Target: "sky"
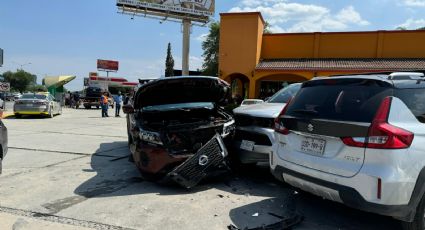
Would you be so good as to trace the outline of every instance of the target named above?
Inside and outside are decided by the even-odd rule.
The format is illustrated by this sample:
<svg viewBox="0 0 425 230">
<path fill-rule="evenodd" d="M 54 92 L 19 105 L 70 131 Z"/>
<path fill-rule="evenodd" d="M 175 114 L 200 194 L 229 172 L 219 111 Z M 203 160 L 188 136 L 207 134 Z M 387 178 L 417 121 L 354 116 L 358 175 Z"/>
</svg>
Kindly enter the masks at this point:
<svg viewBox="0 0 425 230">
<path fill-rule="evenodd" d="M 157 78 L 164 74 L 167 43 L 171 43 L 176 69 L 181 69 L 182 43 L 181 24 L 173 22 L 165 22 L 160 24 L 158 20 L 139 17 L 132 18 L 118 13 L 115 0 L 0 0 L 0 46 L 4 51 L 4 65 L 0 69 L 0 73 L 20 68 L 37 75 L 39 83 L 44 76 L 77 75 L 77 79 L 65 86 L 70 90 L 79 90 L 83 88 L 83 78 L 88 76 L 89 72 L 96 71 L 96 59 L 114 59 L 120 62 L 120 71 L 109 76 L 125 77 L 130 81 L 136 81 L 140 78 Z M 400 26 L 413 29 L 425 26 L 425 0 L 234 0 L 216 0 L 216 12 L 213 20 L 219 21 L 219 13 L 228 12 L 260 11 L 271 26 L 272 32 L 280 33 L 295 32 L 392 30 Z M 193 26 L 191 36 L 190 69 L 195 70 L 202 67 L 202 42 L 208 32 L 208 27 Z"/>
</svg>

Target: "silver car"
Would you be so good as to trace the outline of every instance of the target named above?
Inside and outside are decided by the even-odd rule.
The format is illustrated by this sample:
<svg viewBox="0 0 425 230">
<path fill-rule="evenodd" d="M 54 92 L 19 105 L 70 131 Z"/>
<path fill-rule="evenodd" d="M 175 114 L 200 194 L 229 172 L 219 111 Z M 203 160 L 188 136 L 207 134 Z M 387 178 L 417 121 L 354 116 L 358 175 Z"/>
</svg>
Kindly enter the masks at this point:
<svg viewBox="0 0 425 230">
<path fill-rule="evenodd" d="M 39 115 L 46 116 L 52 118 L 54 115 L 62 113 L 62 108 L 60 102 L 56 101 L 54 97 L 50 93 L 46 93 L 27 93 L 22 95 L 20 99 L 16 100 L 14 106 L 14 114 L 16 118 L 20 118 L 23 115 Z"/>
<path fill-rule="evenodd" d="M 268 163 L 274 140 L 274 120 L 286 104 L 288 100 L 294 96 L 301 87 L 301 83 L 295 83 L 297 84 L 292 84 L 279 91 L 268 100 L 262 103 L 238 107 L 233 111 L 235 116 L 236 126 L 236 131 L 234 144 L 240 163 L 245 164 L 255 164 L 261 162 Z"/>
</svg>

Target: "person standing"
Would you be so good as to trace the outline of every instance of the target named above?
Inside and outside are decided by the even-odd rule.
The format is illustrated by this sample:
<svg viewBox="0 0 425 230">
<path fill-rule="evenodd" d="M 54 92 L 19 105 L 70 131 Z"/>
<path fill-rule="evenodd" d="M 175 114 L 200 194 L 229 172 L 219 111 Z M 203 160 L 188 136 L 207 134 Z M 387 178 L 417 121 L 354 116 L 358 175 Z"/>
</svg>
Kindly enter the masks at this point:
<svg viewBox="0 0 425 230">
<path fill-rule="evenodd" d="M 107 92 L 104 92 L 100 99 L 101 99 L 100 104 L 101 102 L 102 117 L 109 117 L 108 114 L 108 110 L 109 104 L 108 99 Z"/>
<path fill-rule="evenodd" d="M 119 113 L 120 114 L 121 105 L 123 101 L 123 98 L 121 92 L 118 92 L 118 95 L 114 98 L 115 104 L 115 117 L 120 117 Z"/>
</svg>

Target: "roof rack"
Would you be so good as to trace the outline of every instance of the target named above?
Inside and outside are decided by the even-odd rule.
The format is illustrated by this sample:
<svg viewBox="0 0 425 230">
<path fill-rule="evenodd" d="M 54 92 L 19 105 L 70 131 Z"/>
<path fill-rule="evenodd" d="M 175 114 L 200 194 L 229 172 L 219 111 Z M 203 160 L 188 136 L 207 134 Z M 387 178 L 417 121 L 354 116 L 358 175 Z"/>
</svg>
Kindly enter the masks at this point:
<svg viewBox="0 0 425 230">
<path fill-rule="evenodd" d="M 395 73 L 391 73 L 388 78 L 390 80 L 423 80 L 424 78 L 424 73 L 412 72 L 393 72 Z"/>
</svg>

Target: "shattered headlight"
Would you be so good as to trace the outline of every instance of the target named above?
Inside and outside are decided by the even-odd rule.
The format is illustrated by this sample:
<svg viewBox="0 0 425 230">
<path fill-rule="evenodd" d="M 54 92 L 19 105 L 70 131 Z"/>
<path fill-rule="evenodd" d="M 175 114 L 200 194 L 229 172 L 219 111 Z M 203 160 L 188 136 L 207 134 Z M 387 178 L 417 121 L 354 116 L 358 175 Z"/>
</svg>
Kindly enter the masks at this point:
<svg viewBox="0 0 425 230">
<path fill-rule="evenodd" d="M 228 122 L 223 125 L 223 131 L 222 136 L 223 138 L 233 133 L 236 127 L 235 122 L 233 119 L 232 121 Z"/>
<path fill-rule="evenodd" d="M 140 130 L 139 134 L 139 138 L 143 141 L 160 145 L 163 145 L 161 138 L 159 133 L 153 132 L 142 130 Z"/>
</svg>

